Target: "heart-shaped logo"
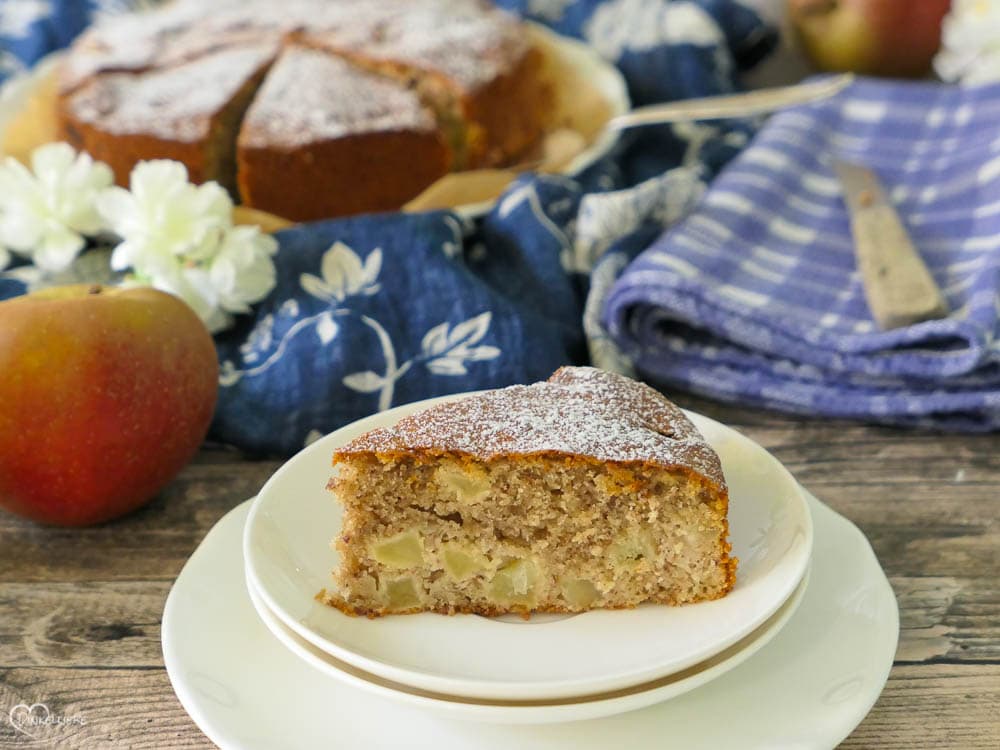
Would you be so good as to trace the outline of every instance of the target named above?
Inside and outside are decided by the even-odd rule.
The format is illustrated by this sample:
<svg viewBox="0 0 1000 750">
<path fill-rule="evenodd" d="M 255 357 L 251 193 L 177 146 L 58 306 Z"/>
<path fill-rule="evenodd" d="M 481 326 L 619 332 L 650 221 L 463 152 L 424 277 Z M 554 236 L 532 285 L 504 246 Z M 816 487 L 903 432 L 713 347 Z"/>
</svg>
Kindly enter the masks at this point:
<svg viewBox="0 0 1000 750">
<path fill-rule="evenodd" d="M 34 730 L 48 725 L 51 721 L 51 712 L 47 705 L 40 703 L 27 704 L 23 703 L 16 705 L 11 708 L 8 715 L 10 723 L 16 731 L 29 737 L 35 738 Z"/>
</svg>

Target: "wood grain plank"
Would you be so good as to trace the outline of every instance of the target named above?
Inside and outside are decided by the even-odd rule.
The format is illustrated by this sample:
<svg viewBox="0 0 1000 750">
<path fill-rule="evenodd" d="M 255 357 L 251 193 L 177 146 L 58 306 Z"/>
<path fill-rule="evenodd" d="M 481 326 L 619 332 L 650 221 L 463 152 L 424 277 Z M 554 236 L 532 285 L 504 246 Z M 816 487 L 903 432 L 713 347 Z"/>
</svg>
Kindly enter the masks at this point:
<svg viewBox="0 0 1000 750">
<path fill-rule="evenodd" d="M 161 667 L 163 663 L 160 642 L 160 624 L 164 604 L 171 583 L 158 582 L 107 582 L 0 584 L 0 667 L 68 666 L 79 667 Z"/>
<path fill-rule="evenodd" d="M 874 709 L 840 747 L 888 750 L 922 750 L 926 748 L 956 750 L 996 750 L 1000 745 L 1000 665 L 920 665 L 894 667 L 891 678 Z"/>
<path fill-rule="evenodd" d="M 896 595 L 900 611 L 900 640 L 895 659 L 897 663 L 914 663 L 945 660 L 978 662 L 992 660 L 1000 664 L 1000 595 L 995 579 L 939 577 L 891 577 L 890 582 Z"/>
<path fill-rule="evenodd" d="M 198 730 L 175 697 L 165 670 L 81 670 L 42 668 L 0 670 L 0 748 L 67 748 L 132 748 L 136 750 L 163 750 L 167 748 L 214 748 L 213 744 Z M 30 721 L 21 722 L 31 735 L 14 729 L 9 718 L 10 709 L 19 704 L 29 705 L 43 702 L 51 716 L 66 719 L 65 723 L 33 726 Z M 45 715 L 41 709 L 36 709 L 36 715 Z"/>
<path fill-rule="evenodd" d="M 6 721 L 0 721 L 0 748 L 55 747 L 206 748 L 213 747 L 188 718 L 174 696 L 163 670 L 74 670 L 45 668 L 0 670 L 0 714 L 20 703 L 44 702 L 53 715 L 84 722 L 39 728 L 34 739 L 19 733 Z M 1000 703 L 1000 665 L 923 665 L 896 667 L 879 703 L 841 747 L 913 750 L 945 748 L 972 750 L 993 750 L 1000 745 L 1000 724 L 997 720 L 997 707 Z"/>
<path fill-rule="evenodd" d="M 128 579 L 173 580 L 188 557 L 213 524 L 229 510 L 255 494 L 281 463 L 273 460 L 254 462 L 232 460 L 231 452 L 222 450 L 202 450 L 195 463 L 186 467 L 176 479 L 148 505 L 125 518 L 90 528 L 64 529 L 42 526 L 0 512 L 0 581 L 74 581 Z"/>
<path fill-rule="evenodd" d="M 70 666 L 79 667 L 151 667 L 163 665 L 160 649 L 160 617 L 171 582 L 109 581 L 72 583 L 0 583 L 0 667 Z M 1000 659 L 1000 594 L 994 581 L 978 578 L 930 577 L 893 577 L 891 581 L 900 605 L 901 631 L 897 662 L 917 663 L 929 661 L 978 662 Z"/>
</svg>

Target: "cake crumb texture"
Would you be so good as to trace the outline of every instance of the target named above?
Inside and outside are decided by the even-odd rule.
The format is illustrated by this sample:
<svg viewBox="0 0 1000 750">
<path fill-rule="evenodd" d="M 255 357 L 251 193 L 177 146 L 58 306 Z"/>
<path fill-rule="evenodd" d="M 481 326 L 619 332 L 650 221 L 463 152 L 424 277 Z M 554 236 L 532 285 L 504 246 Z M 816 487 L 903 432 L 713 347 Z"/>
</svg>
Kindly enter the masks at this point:
<svg viewBox="0 0 1000 750">
<path fill-rule="evenodd" d="M 439 405 L 401 420 L 396 426 L 367 433 L 334 453 L 336 473 L 328 486 L 345 508 L 342 529 L 335 543 L 342 561 L 323 600 L 347 613 L 372 616 L 422 611 L 480 613 L 580 612 L 596 608 L 628 608 L 645 602 L 675 605 L 723 597 L 734 586 L 736 565 L 728 540 L 728 494 L 718 458 L 683 413 L 655 390 L 627 378 L 591 368 L 562 368 L 547 382 L 507 388 Z"/>
</svg>

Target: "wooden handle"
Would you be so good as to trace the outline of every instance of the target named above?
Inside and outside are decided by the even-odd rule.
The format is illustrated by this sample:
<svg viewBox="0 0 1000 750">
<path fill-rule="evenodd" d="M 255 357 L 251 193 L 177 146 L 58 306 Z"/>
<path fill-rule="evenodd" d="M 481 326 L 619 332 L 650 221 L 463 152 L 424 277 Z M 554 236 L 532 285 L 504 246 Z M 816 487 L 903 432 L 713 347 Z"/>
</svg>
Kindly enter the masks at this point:
<svg viewBox="0 0 1000 750">
<path fill-rule="evenodd" d="M 888 330 L 946 316 L 948 308 L 941 292 L 925 264 L 918 254 L 894 210 L 888 205 L 875 205 L 853 214 L 851 223 L 859 269 L 863 279 L 865 295 L 872 314 L 880 328 Z"/>
</svg>

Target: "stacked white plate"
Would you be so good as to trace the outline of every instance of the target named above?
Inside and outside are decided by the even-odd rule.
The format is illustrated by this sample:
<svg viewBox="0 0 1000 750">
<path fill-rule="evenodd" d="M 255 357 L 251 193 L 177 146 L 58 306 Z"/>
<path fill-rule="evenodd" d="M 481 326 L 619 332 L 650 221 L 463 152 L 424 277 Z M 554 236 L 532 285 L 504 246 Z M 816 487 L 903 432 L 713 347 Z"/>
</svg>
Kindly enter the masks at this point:
<svg viewBox="0 0 1000 750">
<path fill-rule="evenodd" d="M 832 747 L 860 721 L 884 684 L 895 648 L 899 619 L 891 590 L 861 533 L 810 497 L 772 456 L 739 433 L 700 415 L 688 414 L 720 455 L 730 491 L 731 542 L 740 563 L 735 589 L 722 600 L 681 607 L 645 605 L 632 610 L 494 618 L 424 614 L 373 619 L 351 617 L 315 601 L 339 561 L 329 542 L 339 532 L 340 508 L 325 489 L 334 449 L 366 431 L 388 425 L 443 398 L 401 407 L 357 422 L 314 443 L 282 467 L 264 487 L 248 511 L 238 508 L 239 524 L 219 543 L 210 535 L 177 580 L 163 616 L 164 657 L 179 698 L 205 732 L 220 745 L 245 748 L 274 746 L 246 739 L 247 727 L 268 722 L 252 705 L 263 696 L 293 712 L 307 703 L 282 675 L 256 673 L 234 676 L 265 653 L 274 656 L 283 671 L 309 674 L 309 699 L 372 704 L 329 736 L 351 737 L 335 747 L 421 744 L 391 718 L 394 709 L 404 723 L 415 714 L 435 718 L 437 730 L 421 740 L 447 748 L 456 719 L 502 725 L 566 723 L 647 709 L 613 721 L 630 720 L 712 689 L 771 657 L 779 664 L 787 705 L 810 683 L 799 672 L 813 667 L 795 661 L 794 650 L 776 651 L 786 630 L 810 618 L 805 605 L 813 601 L 813 617 L 832 605 L 838 616 L 824 617 L 801 644 L 831 672 L 861 667 L 865 676 L 852 678 L 850 690 L 831 685 L 823 669 L 816 673 L 827 694 L 820 703 L 845 702 L 853 709 L 833 724 L 817 715 L 809 722 L 821 743 L 788 744 L 797 747 Z M 247 627 L 245 612 L 254 613 L 251 631 L 263 634 L 250 646 L 221 631 L 212 649 L 183 635 L 212 621 L 208 610 L 219 610 L 220 586 L 230 601 L 222 617 L 242 633 Z M 711 697 L 701 706 L 707 716 L 717 713 L 702 733 L 709 738 L 730 727 L 742 739 L 734 746 L 753 747 L 740 723 L 768 726 L 767 711 L 749 710 L 739 717 Z M 222 682 L 249 701 L 239 722 L 217 707 L 217 687 L 207 692 L 190 671 L 204 672 L 206 658 L 231 673 Z M 238 557 L 213 572 L 200 559 L 211 554 Z M 566 747 L 589 747 L 590 732 L 581 730 Z M 772 699 L 775 687 L 762 679 L 762 702 Z M 778 747 L 777 723 L 763 746 Z M 817 525 L 818 545 L 814 552 L 813 513 L 825 522 Z M 243 561 L 232 547 L 242 531 Z M 310 746 L 286 736 L 280 746 Z M 246 589 L 234 594 L 231 588 L 244 576 Z M 854 624 L 865 647 L 850 641 Z M 380 719 L 374 723 L 362 718 L 376 708 Z M 853 552 L 851 559 L 839 559 L 837 547 Z M 206 597 L 205 577 L 218 579 Z M 863 662 L 848 656 L 859 649 L 865 652 Z"/>
</svg>

